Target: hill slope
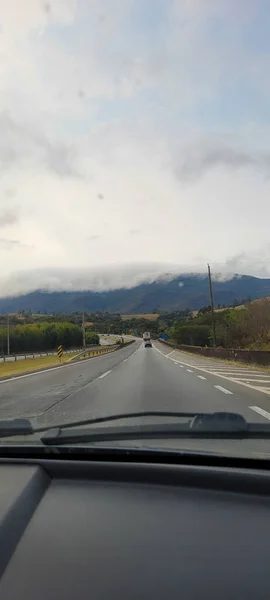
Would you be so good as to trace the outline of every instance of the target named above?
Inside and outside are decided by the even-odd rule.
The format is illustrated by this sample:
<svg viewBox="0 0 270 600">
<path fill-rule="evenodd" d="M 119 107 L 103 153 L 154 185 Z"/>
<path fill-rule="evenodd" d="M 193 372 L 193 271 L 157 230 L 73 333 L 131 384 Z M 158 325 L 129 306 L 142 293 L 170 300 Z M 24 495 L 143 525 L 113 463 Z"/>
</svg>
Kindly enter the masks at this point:
<svg viewBox="0 0 270 600">
<path fill-rule="evenodd" d="M 153 283 L 144 283 L 130 289 L 122 289 L 99 292 L 54 292 L 38 291 L 16 297 L 0 298 L 0 314 L 17 312 L 21 310 L 30 310 L 34 313 L 69 313 L 84 310 L 90 312 L 104 311 L 126 314 L 152 313 L 155 308 L 157 312 L 164 311 L 180 310 L 188 308 L 195 310 L 209 304 L 209 295 L 208 278 L 200 275 L 183 275 L 166 282 L 160 278 Z M 213 282 L 213 288 L 215 307 L 219 304 L 232 305 L 235 299 L 240 301 L 244 298 L 250 297 L 252 300 L 270 295 L 270 279 L 264 279 L 248 276 L 236 276 L 229 280 Z"/>
</svg>

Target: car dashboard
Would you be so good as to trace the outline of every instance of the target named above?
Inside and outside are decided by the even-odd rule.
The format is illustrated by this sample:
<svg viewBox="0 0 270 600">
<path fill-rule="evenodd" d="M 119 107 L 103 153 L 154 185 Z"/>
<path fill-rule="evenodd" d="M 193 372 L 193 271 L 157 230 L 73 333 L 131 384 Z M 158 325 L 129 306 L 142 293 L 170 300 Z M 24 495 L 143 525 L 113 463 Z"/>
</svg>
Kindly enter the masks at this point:
<svg viewBox="0 0 270 600">
<path fill-rule="evenodd" d="M 53 457 L 33 459 L 2 458 L 0 464 L 0 600 L 89 599 L 93 600 L 194 599 L 268 599 L 270 595 L 270 575 L 267 564 L 270 547 L 270 475 L 268 470 L 198 465 L 135 461 L 137 457 L 129 454 L 127 461 L 111 460 L 76 460 Z"/>
</svg>

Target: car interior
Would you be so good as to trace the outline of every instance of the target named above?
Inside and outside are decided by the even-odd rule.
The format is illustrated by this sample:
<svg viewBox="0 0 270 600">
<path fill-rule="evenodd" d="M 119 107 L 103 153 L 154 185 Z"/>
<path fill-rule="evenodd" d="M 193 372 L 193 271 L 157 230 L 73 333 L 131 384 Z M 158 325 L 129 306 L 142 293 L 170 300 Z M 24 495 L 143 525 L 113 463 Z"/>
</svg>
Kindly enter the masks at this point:
<svg viewBox="0 0 270 600">
<path fill-rule="evenodd" d="M 0 495 L 0 600 L 87 599 L 107 600 L 180 599 L 269 599 L 270 581 L 267 559 L 270 548 L 270 477 L 268 460 L 233 458 L 215 455 L 128 449 L 89 448 L 50 448 L 15 446 L 1 450 L 0 469 L 1 490 Z"/>
</svg>

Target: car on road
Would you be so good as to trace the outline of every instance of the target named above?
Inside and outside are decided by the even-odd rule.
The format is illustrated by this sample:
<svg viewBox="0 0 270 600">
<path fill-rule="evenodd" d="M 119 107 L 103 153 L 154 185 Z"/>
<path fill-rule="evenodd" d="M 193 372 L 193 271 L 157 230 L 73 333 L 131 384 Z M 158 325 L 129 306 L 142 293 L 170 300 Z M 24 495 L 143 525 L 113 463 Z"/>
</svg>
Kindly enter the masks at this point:
<svg viewBox="0 0 270 600">
<path fill-rule="evenodd" d="M 147 340 L 145 343 L 145 348 L 148 347 L 152 347 L 152 343 L 151 340 Z"/>
</svg>

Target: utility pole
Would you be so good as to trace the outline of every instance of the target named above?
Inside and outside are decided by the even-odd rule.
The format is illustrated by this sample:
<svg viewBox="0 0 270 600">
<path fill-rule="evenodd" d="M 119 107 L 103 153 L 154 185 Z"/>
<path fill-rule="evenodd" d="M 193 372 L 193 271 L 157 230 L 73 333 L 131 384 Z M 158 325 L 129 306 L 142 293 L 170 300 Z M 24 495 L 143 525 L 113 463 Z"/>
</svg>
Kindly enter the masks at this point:
<svg viewBox="0 0 270 600">
<path fill-rule="evenodd" d="M 10 330 L 9 315 L 7 317 L 7 355 L 11 354 L 10 353 Z"/>
<path fill-rule="evenodd" d="M 85 335 L 85 323 L 84 316 L 84 312 L 83 310 L 82 317 L 82 326 L 83 342 L 83 346 L 85 349 L 86 344 Z"/>
<path fill-rule="evenodd" d="M 211 273 L 210 266 L 208 263 L 208 271 L 209 285 L 210 299 L 212 318 L 213 338 L 213 343 L 214 349 L 216 346 L 216 334 L 215 321 L 214 308 L 213 295 L 212 286 Z"/>
</svg>

